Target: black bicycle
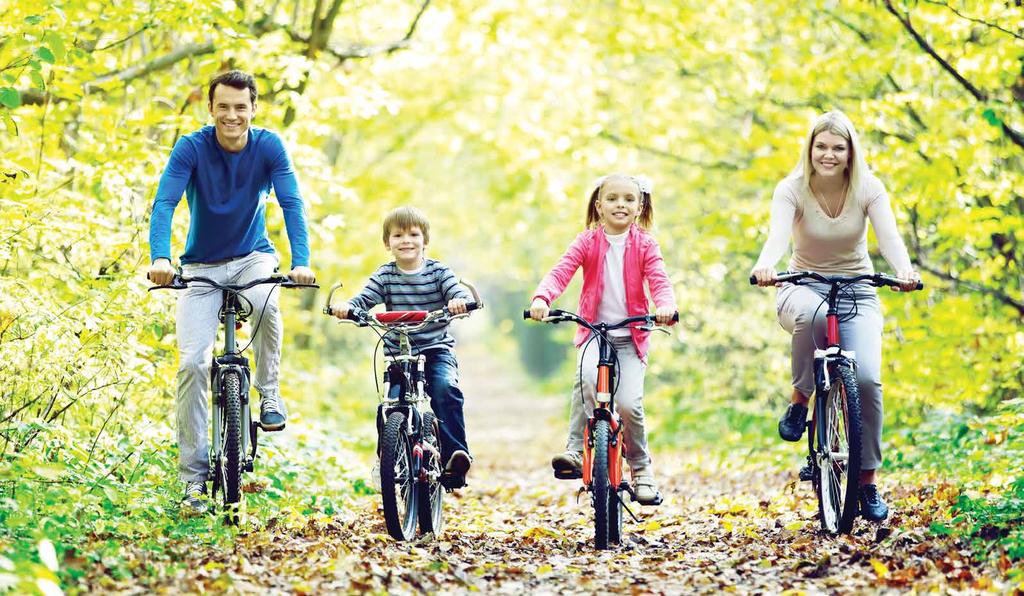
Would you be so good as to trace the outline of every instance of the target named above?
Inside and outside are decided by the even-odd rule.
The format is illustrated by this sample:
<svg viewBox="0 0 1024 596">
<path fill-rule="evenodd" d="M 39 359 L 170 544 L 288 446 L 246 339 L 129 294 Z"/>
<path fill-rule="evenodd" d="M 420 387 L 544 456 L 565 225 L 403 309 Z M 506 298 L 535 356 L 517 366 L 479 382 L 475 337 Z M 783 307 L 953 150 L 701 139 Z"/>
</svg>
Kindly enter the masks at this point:
<svg viewBox="0 0 1024 596">
<path fill-rule="evenodd" d="M 801 471 L 801 480 L 811 480 L 818 498 L 820 525 L 828 534 L 849 533 L 855 520 L 859 512 L 858 498 L 862 437 L 861 405 L 856 374 L 856 353 L 840 348 L 840 327 L 839 302 L 844 297 L 855 301 L 855 296 L 849 289 L 853 284 L 863 283 L 877 287 L 901 287 L 902 281 L 881 273 L 852 276 L 827 276 L 811 271 L 777 273 L 776 282 L 799 284 L 814 280 L 829 285 L 829 294 L 822 304 L 827 304 L 826 319 L 826 347 L 814 350 L 814 372 L 815 386 L 813 412 L 808 423 L 808 450 L 806 472 Z M 751 275 L 750 283 L 756 286 L 757 280 Z M 924 289 L 919 281 L 915 290 Z"/>
<path fill-rule="evenodd" d="M 212 481 L 211 499 L 221 494 L 227 522 L 233 524 L 238 522 L 238 505 L 241 499 L 241 479 L 243 472 L 253 472 L 253 463 L 257 455 L 257 430 L 261 428 L 260 424 L 251 420 L 249 396 L 250 382 L 250 370 L 248 360 L 237 346 L 235 333 L 253 312 L 253 304 L 241 294 L 246 290 L 262 284 L 272 284 L 287 288 L 319 288 L 317 284 L 301 284 L 293 282 L 285 275 L 275 275 L 238 285 L 221 284 L 206 277 L 188 277 L 176 274 L 169 285 L 152 287 L 148 290 L 165 289 L 182 290 L 197 285 L 221 291 L 223 298 L 218 318 L 224 327 L 224 348 L 222 353 L 214 355 L 211 369 L 212 435 L 208 478 Z"/>
<path fill-rule="evenodd" d="M 413 355 L 409 334 L 432 324 L 449 324 L 452 320 L 468 316 L 468 312 L 482 308 L 483 304 L 475 288 L 466 281 L 459 281 L 471 291 L 474 300 L 466 304 L 467 314 L 452 315 L 446 307 L 433 311 L 390 311 L 371 314 L 361 309 L 351 309 L 347 319 L 338 322 L 372 328 L 379 337 L 377 349 L 388 335 L 397 335 L 398 354 L 384 356 L 386 366 L 383 376 L 383 388 L 377 387 L 380 402 L 377 409 L 376 422 L 383 512 L 388 533 L 397 541 L 410 540 L 415 537 L 417 525 L 422 533 L 440 534 L 443 528 L 443 493 L 462 486 L 456 479 L 443 473 L 439 436 L 439 421 L 429 408 L 430 397 L 425 390 L 425 355 Z M 338 283 L 331 287 L 323 312 L 330 317 L 332 296 L 343 284 Z M 373 361 L 376 368 L 376 348 Z"/>
</svg>

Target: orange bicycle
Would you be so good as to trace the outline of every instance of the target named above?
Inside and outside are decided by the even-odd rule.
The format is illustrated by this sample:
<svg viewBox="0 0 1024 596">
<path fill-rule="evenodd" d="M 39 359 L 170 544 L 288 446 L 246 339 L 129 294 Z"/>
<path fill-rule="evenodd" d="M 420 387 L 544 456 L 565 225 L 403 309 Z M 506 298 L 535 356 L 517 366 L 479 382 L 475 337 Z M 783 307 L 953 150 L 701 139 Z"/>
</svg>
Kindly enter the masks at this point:
<svg viewBox="0 0 1024 596">
<path fill-rule="evenodd" d="M 621 543 L 623 515 L 627 511 L 634 520 L 638 521 L 625 504 L 622 494 L 627 493 L 637 502 L 633 490 L 623 478 L 623 462 L 624 456 L 621 421 L 615 410 L 614 394 L 617 388 L 617 356 L 606 332 L 640 323 L 638 328 L 645 331 L 660 331 L 670 333 L 667 329 L 655 326 L 655 315 L 651 314 L 629 317 L 617 323 L 592 323 L 569 311 L 554 309 L 542 321 L 550 323 L 574 322 L 591 330 L 593 334 L 588 341 L 597 341 L 599 350 L 595 402 L 595 408 L 585 424 L 582 474 L 583 486 L 581 491 L 590 492 L 595 522 L 595 548 L 602 550 L 609 548 L 609 543 Z M 530 310 L 523 310 L 524 319 L 530 319 Z M 661 504 L 661 498 L 658 494 L 658 500 L 651 504 Z M 678 321 L 678 313 L 674 313 L 673 321 Z M 558 476 L 562 478 L 576 478 L 580 476 Z"/>
</svg>

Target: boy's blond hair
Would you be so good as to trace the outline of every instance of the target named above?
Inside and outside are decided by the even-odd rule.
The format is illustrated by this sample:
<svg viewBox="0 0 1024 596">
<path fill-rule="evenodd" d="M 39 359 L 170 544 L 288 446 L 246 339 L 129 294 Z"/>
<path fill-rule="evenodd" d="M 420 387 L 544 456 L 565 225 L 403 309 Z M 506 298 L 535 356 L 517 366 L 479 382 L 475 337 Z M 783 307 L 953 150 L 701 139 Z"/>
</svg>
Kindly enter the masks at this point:
<svg viewBox="0 0 1024 596">
<path fill-rule="evenodd" d="M 383 242 L 387 247 L 392 229 L 407 230 L 417 227 L 421 230 L 425 244 L 429 244 L 429 222 L 425 215 L 418 209 L 414 207 L 404 206 L 395 209 L 388 213 L 383 222 L 382 231 Z"/>
</svg>

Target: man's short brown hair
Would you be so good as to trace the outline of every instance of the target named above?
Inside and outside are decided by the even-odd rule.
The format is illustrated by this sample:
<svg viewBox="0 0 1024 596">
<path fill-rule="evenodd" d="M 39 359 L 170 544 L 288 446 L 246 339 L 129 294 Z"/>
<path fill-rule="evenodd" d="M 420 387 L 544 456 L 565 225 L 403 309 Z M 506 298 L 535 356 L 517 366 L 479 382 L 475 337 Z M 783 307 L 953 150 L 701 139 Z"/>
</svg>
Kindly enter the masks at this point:
<svg viewBox="0 0 1024 596">
<path fill-rule="evenodd" d="M 429 244 L 429 222 L 424 214 L 418 209 L 414 207 L 404 206 L 393 210 L 384 218 L 382 229 L 382 238 L 386 247 L 389 243 L 389 239 L 392 229 L 407 230 L 417 227 L 421 230 L 425 244 Z"/>
</svg>

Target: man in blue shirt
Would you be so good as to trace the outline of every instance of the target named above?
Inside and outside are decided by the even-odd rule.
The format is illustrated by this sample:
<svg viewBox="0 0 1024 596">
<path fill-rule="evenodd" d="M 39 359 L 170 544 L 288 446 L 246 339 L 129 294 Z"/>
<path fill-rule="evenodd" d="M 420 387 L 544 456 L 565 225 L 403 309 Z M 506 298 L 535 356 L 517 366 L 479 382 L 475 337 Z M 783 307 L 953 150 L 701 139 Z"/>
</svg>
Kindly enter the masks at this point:
<svg viewBox="0 0 1024 596">
<path fill-rule="evenodd" d="M 183 275 L 207 277 L 224 284 L 241 284 L 271 275 L 280 262 L 266 232 L 265 205 L 272 187 L 282 210 L 293 258 L 288 276 L 297 283 L 312 283 L 304 206 L 290 159 L 279 136 L 267 130 L 250 126 L 256 110 L 257 89 L 252 75 L 233 70 L 215 77 L 208 86 L 209 110 L 214 124 L 182 137 L 174 146 L 158 187 L 152 211 L 150 233 L 151 261 L 147 276 L 156 284 L 169 284 L 175 272 L 169 257 L 172 215 L 184 192 L 191 217 L 185 250 L 181 257 Z M 221 292 L 195 286 L 183 292 L 178 303 L 176 322 L 179 360 L 176 414 L 180 479 L 186 483 L 183 512 L 205 513 L 208 472 L 208 390 L 211 359 L 218 329 Z M 253 338 L 256 366 L 253 385 L 261 395 L 260 424 L 265 431 L 283 430 L 287 414 L 279 394 L 278 375 L 283 329 L 274 285 L 259 285 L 244 293 L 255 309 L 250 319 L 256 327 Z"/>
</svg>

